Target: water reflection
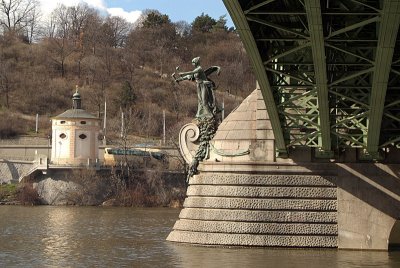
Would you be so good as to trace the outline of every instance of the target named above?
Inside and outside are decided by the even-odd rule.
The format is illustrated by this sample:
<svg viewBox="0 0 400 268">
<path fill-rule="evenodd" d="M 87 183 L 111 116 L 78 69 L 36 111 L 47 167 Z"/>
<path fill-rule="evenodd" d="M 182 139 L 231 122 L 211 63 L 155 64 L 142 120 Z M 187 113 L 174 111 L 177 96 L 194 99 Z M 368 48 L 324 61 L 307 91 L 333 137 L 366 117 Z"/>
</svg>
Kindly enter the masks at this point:
<svg viewBox="0 0 400 268">
<path fill-rule="evenodd" d="M 311 268 L 316 267 L 330 267 L 328 263 L 335 263 L 330 260 L 335 254 L 335 250 L 315 250 L 289 249 L 276 249 L 254 248 L 214 248 L 175 244 L 171 246 L 175 253 L 180 259 L 180 263 L 182 267 L 241 267 L 307 267 Z"/>
<path fill-rule="evenodd" d="M 368 251 L 337 250 L 335 249 L 295 249 L 273 248 L 230 248 L 206 247 L 187 245 L 174 243 L 169 245 L 179 260 L 177 263 L 179 267 L 230 267 L 234 268 L 238 267 L 296 267 L 319 268 L 324 267 L 328 268 L 357 267 L 400 267 L 400 252 Z"/>
<path fill-rule="evenodd" d="M 49 263 L 59 266 L 64 266 L 67 264 L 62 262 L 68 257 L 72 255 L 72 248 L 76 248 L 76 240 L 72 239 L 71 234 L 73 233 L 74 217 L 74 213 L 70 210 L 59 210 L 55 208 L 48 210 L 47 218 L 45 222 L 42 226 L 44 230 L 44 236 L 41 240 L 43 249 L 43 258 Z"/>
<path fill-rule="evenodd" d="M 319 250 L 254 248 L 233 248 L 203 247 L 172 243 L 165 240 L 179 214 L 179 210 L 173 209 L 147 209 L 84 207 L 18 207 L 0 206 L 0 267 L 219 267 L 311 267 L 400 267 L 400 252 L 395 252 Z"/>
</svg>

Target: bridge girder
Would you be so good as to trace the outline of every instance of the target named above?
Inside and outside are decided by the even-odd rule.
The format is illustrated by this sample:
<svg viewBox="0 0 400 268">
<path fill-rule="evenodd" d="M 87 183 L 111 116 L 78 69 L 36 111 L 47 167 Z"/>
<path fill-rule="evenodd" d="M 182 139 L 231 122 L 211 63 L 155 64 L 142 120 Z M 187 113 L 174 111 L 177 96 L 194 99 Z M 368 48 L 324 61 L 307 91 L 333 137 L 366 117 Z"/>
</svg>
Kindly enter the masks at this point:
<svg viewBox="0 0 400 268">
<path fill-rule="evenodd" d="M 279 151 L 296 146 L 316 147 L 319 151 L 326 152 L 325 156 L 332 157 L 331 150 L 338 151 L 344 148 L 362 148 L 373 158 L 377 158 L 379 149 L 394 146 L 400 147 L 400 51 L 398 35 L 400 8 L 397 0 L 223 0 L 226 6 L 253 64 L 271 120 Z"/>
<path fill-rule="evenodd" d="M 268 79 L 265 73 L 265 69 L 262 61 L 255 41 L 248 25 L 248 23 L 238 1 L 234 0 L 235 1 L 225 1 L 225 4 L 231 12 L 231 16 L 235 23 L 238 30 L 244 46 L 251 61 L 252 61 L 254 70 L 265 102 L 267 111 L 269 115 L 275 138 L 276 146 L 278 154 L 287 156 L 287 150 L 276 105 Z"/>
<path fill-rule="evenodd" d="M 305 1 L 305 7 L 308 20 L 308 25 L 310 36 L 312 56 L 315 68 L 315 87 L 318 91 L 319 121 L 321 136 L 321 141 L 320 141 L 322 153 L 329 157 L 333 157 L 333 153 L 331 149 L 330 126 L 329 109 L 328 91 L 326 58 L 324 44 L 324 37 L 320 1 L 318 0 Z"/>
<path fill-rule="evenodd" d="M 383 8 L 381 12 L 383 15 L 380 22 L 379 29 L 378 41 L 375 58 L 375 69 L 372 80 L 371 98 L 370 105 L 370 118 L 368 128 L 368 135 L 366 152 L 373 158 L 379 158 L 378 151 L 380 136 L 380 130 L 382 122 L 387 87 L 388 85 L 394 51 L 396 43 L 400 20 L 400 1 L 386 0 L 383 4 Z"/>
</svg>

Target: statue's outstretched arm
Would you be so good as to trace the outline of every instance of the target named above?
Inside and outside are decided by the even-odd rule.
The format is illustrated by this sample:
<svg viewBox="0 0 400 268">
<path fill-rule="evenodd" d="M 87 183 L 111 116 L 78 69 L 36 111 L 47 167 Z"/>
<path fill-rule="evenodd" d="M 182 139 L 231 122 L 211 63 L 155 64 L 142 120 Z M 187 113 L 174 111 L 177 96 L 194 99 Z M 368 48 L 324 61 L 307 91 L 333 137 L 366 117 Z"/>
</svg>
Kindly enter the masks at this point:
<svg viewBox="0 0 400 268">
<path fill-rule="evenodd" d="M 177 82 L 185 80 L 192 80 L 193 76 L 194 75 L 186 75 L 182 76 L 180 73 L 180 76 L 174 80 Z"/>
<path fill-rule="evenodd" d="M 180 72 L 179 75 L 182 76 L 189 76 L 187 75 L 191 76 L 197 73 L 201 70 L 201 67 L 200 66 L 191 71 L 185 72 Z"/>
</svg>

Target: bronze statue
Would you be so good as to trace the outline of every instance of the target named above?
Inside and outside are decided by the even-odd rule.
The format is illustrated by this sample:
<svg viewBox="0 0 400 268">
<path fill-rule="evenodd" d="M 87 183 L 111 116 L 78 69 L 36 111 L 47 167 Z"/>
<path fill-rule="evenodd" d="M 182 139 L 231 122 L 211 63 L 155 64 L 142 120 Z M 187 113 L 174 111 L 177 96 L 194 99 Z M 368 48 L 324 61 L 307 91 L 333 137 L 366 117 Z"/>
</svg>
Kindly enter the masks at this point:
<svg viewBox="0 0 400 268">
<path fill-rule="evenodd" d="M 200 57 L 195 57 L 192 61 L 192 65 L 194 65 L 194 70 L 186 72 L 179 72 L 177 78 L 175 72 L 171 75 L 177 83 L 184 80 L 195 81 L 197 86 L 198 108 L 195 116 L 197 120 L 196 124 L 191 123 L 194 127 L 191 126 L 198 135 L 195 142 L 198 146 L 189 166 L 187 179 L 198 173 L 197 168 L 200 162 L 209 157 L 210 143 L 216 132 L 218 125 L 218 121 L 216 117 L 217 113 L 223 111 L 218 107 L 215 96 L 214 91 L 217 88 L 215 84 L 208 76 L 215 72 L 219 75 L 220 71 L 220 66 L 213 66 L 205 70 L 204 71 L 200 65 Z M 178 72 L 180 67 L 175 67 Z M 182 134 L 185 135 L 184 139 L 186 138 L 186 134 Z"/>
<path fill-rule="evenodd" d="M 220 66 L 213 66 L 205 70 L 204 71 L 200 65 L 200 57 L 195 57 L 192 61 L 192 65 L 194 65 L 194 70 L 186 72 L 179 72 L 178 75 L 180 77 L 175 77 L 175 73 L 171 74 L 175 80 L 175 82 L 179 82 L 184 80 L 195 81 L 197 86 L 198 106 L 197 112 L 195 118 L 214 118 L 217 113 L 222 111 L 217 105 L 214 92 L 216 88 L 215 84 L 208 76 L 215 72 L 219 75 L 220 71 Z M 176 70 L 179 71 L 179 67 L 176 67 Z"/>
</svg>

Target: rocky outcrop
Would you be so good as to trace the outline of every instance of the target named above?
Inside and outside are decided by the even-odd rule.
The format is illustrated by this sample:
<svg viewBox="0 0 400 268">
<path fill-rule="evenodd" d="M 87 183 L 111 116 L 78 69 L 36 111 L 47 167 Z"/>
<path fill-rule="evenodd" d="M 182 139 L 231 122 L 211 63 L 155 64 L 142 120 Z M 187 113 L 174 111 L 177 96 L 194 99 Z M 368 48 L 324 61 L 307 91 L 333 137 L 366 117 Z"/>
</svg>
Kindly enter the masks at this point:
<svg viewBox="0 0 400 268">
<path fill-rule="evenodd" d="M 34 183 L 34 187 L 37 191 L 40 197 L 43 204 L 50 205 L 62 205 L 75 204 L 76 200 L 75 199 L 76 194 L 81 186 L 71 181 L 53 179 L 49 177 L 36 183 Z"/>
</svg>

